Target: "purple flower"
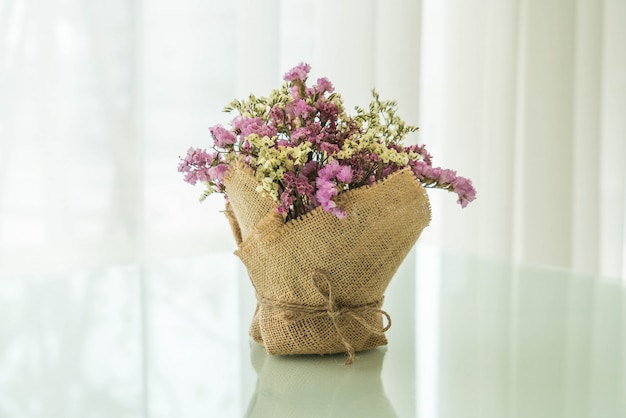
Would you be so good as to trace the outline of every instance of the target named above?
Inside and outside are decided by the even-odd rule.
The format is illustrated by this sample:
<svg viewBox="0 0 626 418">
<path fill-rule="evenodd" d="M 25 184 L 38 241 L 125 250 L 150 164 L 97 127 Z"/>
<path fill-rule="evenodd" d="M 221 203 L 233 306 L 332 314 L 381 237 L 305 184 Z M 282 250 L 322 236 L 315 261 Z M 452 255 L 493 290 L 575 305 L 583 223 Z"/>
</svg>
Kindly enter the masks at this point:
<svg viewBox="0 0 626 418">
<path fill-rule="evenodd" d="M 294 85 L 289 88 L 290 93 L 293 98 L 300 98 L 304 97 L 304 94 L 300 92 L 303 91 L 299 85 Z"/>
<path fill-rule="evenodd" d="M 311 197 L 314 191 L 313 185 L 311 185 L 308 178 L 304 174 L 300 173 L 296 176 L 293 172 L 286 172 L 283 178 L 285 185 L 285 190 L 291 190 L 296 192 L 299 196 L 304 197 Z"/>
<path fill-rule="evenodd" d="M 209 171 L 216 159 L 216 154 L 210 154 L 205 151 L 207 150 L 201 149 L 189 148 L 184 159 L 181 160 L 178 167 L 179 172 L 185 173 L 184 180 L 194 186 L 198 181 L 210 181 L 211 177 Z"/>
<path fill-rule="evenodd" d="M 466 207 L 468 203 L 472 202 L 476 197 L 476 191 L 473 186 L 471 180 L 463 177 L 457 177 L 452 184 L 453 189 L 457 194 L 459 198 L 457 201 L 461 206 L 462 208 Z"/>
<path fill-rule="evenodd" d="M 457 176 L 455 171 L 431 166 L 427 163 L 423 161 L 416 161 L 411 164 L 412 170 L 415 175 L 422 183 L 426 187 L 436 187 L 448 190 L 457 194 L 458 198 L 457 202 L 464 208 L 472 201 L 476 199 L 476 192 L 470 180 L 463 177 Z"/>
<path fill-rule="evenodd" d="M 274 105 L 270 110 L 269 115 L 271 123 L 275 126 L 283 125 L 285 123 L 286 117 L 284 109 L 280 106 L 278 105 Z"/>
<path fill-rule="evenodd" d="M 212 167 L 207 170 L 210 179 L 219 183 L 223 182 L 224 176 L 224 175 L 228 169 L 228 165 L 224 164 L 219 164 L 213 167 Z"/>
<path fill-rule="evenodd" d="M 288 71 L 282 78 L 286 81 L 290 81 L 299 80 L 303 82 L 306 81 L 309 72 L 311 68 L 309 64 L 301 63 L 295 67 Z"/>
<path fill-rule="evenodd" d="M 307 127 L 301 127 L 292 131 L 290 137 L 291 137 L 291 141 L 296 145 L 300 143 L 300 142 L 308 137 L 310 133 L 310 129 Z"/>
<path fill-rule="evenodd" d="M 443 184 L 451 183 L 457 179 L 456 173 L 454 170 L 446 169 L 442 169 L 438 179 L 438 183 Z"/>
<path fill-rule="evenodd" d="M 324 99 L 321 98 L 317 100 L 316 106 L 320 114 L 320 117 L 324 122 L 329 120 L 332 121 L 336 121 L 338 117 L 339 110 L 335 104 Z"/>
<path fill-rule="evenodd" d="M 340 165 L 338 161 L 334 160 L 324 166 L 320 171 L 319 169 L 318 177 L 326 180 L 330 180 L 336 178 L 339 182 L 347 184 L 352 181 L 352 167 L 344 165 Z"/>
<path fill-rule="evenodd" d="M 427 167 L 430 167 L 425 162 L 421 161 L 413 161 L 411 162 L 410 163 L 411 167 L 414 174 L 418 179 L 418 180 L 423 181 L 425 178 L 425 172 Z"/>
<path fill-rule="evenodd" d="M 442 168 L 438 167 L 433 167 L 429 165 L 428 164 L 425 168 L 425 172 L 426 176 L 437 181 L 439 184 L 439 179 L 442 173 Z"/>
<path fill-rule="evenodd" d="M 340 148 L 339 149 L 338 145 L 327 142 L 321 142 L 319 145 L 320 150 L 329 154 L 333 154 L 334 153 L 339 152 Z"/>
<path fill-rule="evenodd" d="M 394 164 L 391 164 L 384 167 L 381 174 L 383 179 L 387 177 L 391 174 L 399 170 L 399 167 Z"/>
<path fill-rule="evenodd" d="M 349 184 L 352 180 L 352 168 L 348 166 L 340 166 L 340 168 L 337 173 L 336 176 L 337 180 L 343 183 Z"/>
<path fill-rule="evenodd" d="M 339 208 L 333 198 L 337 196 L 340 190 L 343 189 L 343 185 L 349 184 L 352 180 L 353 172 L 352 167 L 340 165 L 335 159 L 319 170 L 316 181 L 317 191 L 315 195 L 316 199 L 326 212 L 330 212 L 339 218 L 344 218 L 347 214 L 343 209 Z"/>
<path fill-rule="evenodd" d="M 314 195 L 314 187 L 306 176 L 301 172 L 297 175 L 290 171 L 285 173 L 283 177 L 284 189 L 280 196 L 280 204 L 277 209 L 277 213 L 293 215 L 289 218 L 295 217 L 309 211 L 318 205 Z"/>
<path fill-rule="evenodd" d="M 313 179 L 317 177 L 318 163 L 317 161 L 310 161 L 305 164 L 301 170 L 301 174 L 306 177 L 309 178 L 313 178 Z"/>
<path fill-rule="evenodd" d="M 426 150 L 425 145 L 414 145 L 406 147 L 405 146 L 405 151 L 409 152 L 410 151 L 411 151 L 418 153 L 422 158 L 421 162 L 422 161 L 426 163 L 428 165 L 432 165 L 432 157 L 428 151 Z"/>
<path fill-rule="evenodd" d="M 323 77 L 322 78 L 318 78 L 317 83 L 316 87 L 315 85 L 315 90 L 318 94 L 322 95 L 327 92 L 327 93 L 331 93 L 335 90 L 332 84 L 327 78 Z"/>
<path fill-rule="evenodd" d="M 316 197 L 318 201 L 321 205 L 324 211 L 334 214 L 337 218 L 341 219 L 346 217 L 347 213 L 342 209 L 337 206 L 336 202 L 333 201 L 333 199 L 338 193 L 338 189 L 334 182 L 318 177 L 317 181 L 317 185 L 318 189 L 316 193 Z"/>
<path fill-rule="evenodd" d="M 307 105 L 305 101 L 301 99 L 295 99 L 289 103 L 285 107 L 285 111 L 288 116 L 292 118 L 299 118 L 297 117 L 307 118 L 310 113 L 314 113 L 316 109 L 314 107 Z"/>
<path fill-rule="evenodd" d="M 235 133 L 231 132 L 226 129 L 221 125 L 215 125 L 215 126 L 208 128 L 214 140 L 215 146 L 222 148 L 224 148 L 228 146 L 236 143 L 237 139 Z"/>
<path fill-rule="evenodd" d="M 297 192 L 300 196 L 309 197 L 313 195 L 314 191 L 314 187 L 309 182 L 308 178 L 302 175 L 301 175 L 296 179 L 295 186 Z"/>
<path fill-rule="evenodd" d="M 276 131 L 275 128 L 264 123 L 262 119 L 258 117 L 252 118 L 248 118 L 241 116 L 237 116 L 232 122 L 232 126 L 234 130 L 240 133 L 241 137 L 245 138 L 251 134 L 256 134 L 262 137 L 272 137 L 276 135 Z"/>
<path fill-rule="evenodd" d="M 280 198 L 280 205 L 276 209 L 277 213 L 282 214 L 288 214 L 291 209 L 293 205 L 297 198 L 292 194 L 290 190 L 286 190 L 281 193 Z"/>
</svg>

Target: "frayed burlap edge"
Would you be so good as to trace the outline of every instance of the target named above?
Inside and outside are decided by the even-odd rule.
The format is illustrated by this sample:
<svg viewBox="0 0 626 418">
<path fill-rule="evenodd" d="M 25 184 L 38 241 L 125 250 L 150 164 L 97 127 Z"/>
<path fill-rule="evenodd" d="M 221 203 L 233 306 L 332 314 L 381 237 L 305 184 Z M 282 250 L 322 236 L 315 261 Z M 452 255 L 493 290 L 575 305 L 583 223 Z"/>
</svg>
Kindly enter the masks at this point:
<svg viewBox="0 0 626 418">
<path fill-rule="evenodd" d="M 331 220 L 340 229 L 344 222 L 318 208 L 298 219 L 285 223 L 283 217 L 276 212 L 270 198 L 263 198 L 256 191 L 257 181 L 249 167 L 244 164 L 237 164 L 228 171 L 226 182 L 231 198 L 226 212 L 238 244 L 237 254 L 245 264 L 259 300 L 250 330 L 253 339 L 264 346 L 269 354 L 325 354 L 344 351 L 349 353 L 348 363 L 354 358 L 354 352 L 379 346 L 387 343 L 384 333 L 390 324 L 389 316 L 380 309 L 385 288 L 399 265 L 430 220 L 430 205 L 426 191 L 409 170 L 401 170 L 374 184 L 343 193 L 338 203 L 347 209 L 350 218 L 351 202 L 358 202 L 388 186 L 399 188 L 385 194 L 385 200 L 400 196 L 398 210 L 404 214 L 394 227 L 399 235 L 412 230 L 399 247 L 390 254 L 393 264 L 375 278 L 375 284 L 368 283 L 369 278 L 358 277 L 358 285 L 365 286 L 366 297 L 354 298 L 355 302 L 350 300 L 352 295 L 341 291 L 356 280 L 352 271 L 342 279 L 343 273 L 324 271 L 324 260 L 314 262 L 308 273 L 294 276 L 287 273 L 298 266 L 290 265 L 290 259 L 276 260 L 297 245 L 298 236 L 305 235 L 314 236 L 315 246 L 322 247 L 325 241 L 333 242 L 335 228 L 327 228 L 327 237 L 317 237 L 314 233 L 319 219 L 325 219 L 320 225 Z M 382 225 L 370 219 L 366 223 L 384 231 L 388 220 L 394 218 L 394 206 L 382 212 Z M 326 277 L 327 284 L 323 286 L 330 292 L 331 286 L 339 297 L 330 299 L 315 283 L 314 277 Z M 374 213 L 384 202 L 376 202 L 370 204 Z M 349 240 L 353 232 L 358 233 L 358 227 L 344 232 Z M 243 236 L 240 219 L 247 223 Z M 364 213 L 356 213 L 351 216 L 369 217 Z M 325 258 L 332 257 L 332 252 L 325 251 Z M 377 255 L 377 251 L 372 255 L 363 254 L 367 259 Z M 388 325 L 383 327 L 383 317 L 387 318 Z M 418 220 L 412 226 L 410 219 Z M 280 242 L 278 249 L 271 247 Z M 414 203 L 413 207 L 407 207 L 407 203 Z M 310 257 L 316 257 L 318 253 L 313 252 Z"/>
</svg>

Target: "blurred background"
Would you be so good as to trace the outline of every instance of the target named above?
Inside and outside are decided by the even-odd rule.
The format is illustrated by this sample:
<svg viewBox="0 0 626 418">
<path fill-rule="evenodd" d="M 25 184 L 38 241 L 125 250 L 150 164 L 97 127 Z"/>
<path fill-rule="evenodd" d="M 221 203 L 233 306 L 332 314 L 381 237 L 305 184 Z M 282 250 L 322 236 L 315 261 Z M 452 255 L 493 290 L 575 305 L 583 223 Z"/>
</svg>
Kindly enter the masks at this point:
<svg viewBox="0 0 626 418">
<path fill-rule="evenodd" d="M 222 210 L 224 202 L 220 195 L 199 204 L 201 189 L 185 184 L 177 170 L 178 159 L 190 147 L 209 147 L 209 126 L 230 120 L 220 109 L 234 98 L 266 94 L 281 83 L 283 73 L 302 60 L 312 65 L 311 78 L 328 76 L 349 107 L 369 104 L 370 88 L 377 88 L 383 98 L 398 99 L 400 116 L 421 129 L 407 140 L 428 145 L 436 163 L 473 180 L 479 198 L 463 211 L 446 192 L 430 190 L 434 220 L 419 240 L 450 251 L 573 269 L 580 272 L 626 277 L 626 0 L 362 0 L 358 1 L 264 0 L 217 1 L 205 0 L 0 0 L 0 278 L 13 278 L 172 259 L 234 250 L 235 245 Z"/>
</svg>

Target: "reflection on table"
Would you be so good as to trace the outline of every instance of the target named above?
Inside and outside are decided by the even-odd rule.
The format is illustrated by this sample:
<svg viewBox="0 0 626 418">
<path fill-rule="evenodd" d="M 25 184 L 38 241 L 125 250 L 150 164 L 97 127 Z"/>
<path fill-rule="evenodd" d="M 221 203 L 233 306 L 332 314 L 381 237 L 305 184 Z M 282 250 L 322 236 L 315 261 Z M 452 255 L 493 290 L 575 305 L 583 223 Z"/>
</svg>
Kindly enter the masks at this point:
<svg viewBox="0 0 626 418">
<path fill-rule="evenodd" d="M 233 417 L 351 417 L 565 417 L 626 417 L 626 292 L 623 281 L 576 275 L 565 271 L 445 254 L 431 248 L 418 247 L 403 264 L 387 291 L 384 309 L 393 317 L 388 346 L 360 353 L 352 366 L 344 366 L 344 355 L 271 357 L 247 338 L 247 329 L 254 307 L 254 293 L 237 258 L 231 254 L 215 254 L 200 258 L 165 262 L 159 265 L 113 267 L 102 271 L 73 273 L 66 276 L 0 279 L 0 417 L 7 417 Z"/>
<path fill-rule="evenodd" d="M 251 343 L 251 361 L 257 374 L 257 383 L 246 413 L 246 417 L 323 417 L 330 416 L 345 417 L 354 416 L 393 417 L 397 416 L 384 390 L 381 377 L 381 371 L 386 349 L 379 348 L 360 353 L 358 367 L 346 367 L 344 357 L 339 355 L 323 356 L 316 355 L 298 356 L 268 356 L 263 348 L 255 343 Z"/>
</svg>

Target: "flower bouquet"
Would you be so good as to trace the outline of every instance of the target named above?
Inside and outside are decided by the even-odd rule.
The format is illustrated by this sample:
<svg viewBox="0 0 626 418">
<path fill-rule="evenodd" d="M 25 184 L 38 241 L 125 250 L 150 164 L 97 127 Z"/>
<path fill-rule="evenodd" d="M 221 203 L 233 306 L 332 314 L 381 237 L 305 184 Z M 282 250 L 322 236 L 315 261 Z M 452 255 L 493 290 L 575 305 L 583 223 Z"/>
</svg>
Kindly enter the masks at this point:
<svg viewBox="0 0 626 418">
<path fill-rule="evenodd" d="M 430 220 L 430 206 L 425 188 L 440 188 L 456 193 L 460 205 L 464 207 L 476 197 L 470 180 L 456 175 L 455 171 L 432 166 L 432 157 L 422 145 L 403 146 L 404 137 L 418 128 L 407 124 L 396 114 L 397 102 L 381 100 L 376 91 L 368 108 L 356 107 L 354 116 L 345 111 L 341 97 L 326 78 L 319 78 L 313 86 L 308 84 L 309 64 L 299 64 L 285 74 L 282 86 L 267 97 L 250 96 L 247 100 L 234 100 L 224 111 L 237 113 L 228 128 L 218 125 L 210 128 L 213 143 L 212 150 L 190 148 L 178 168 L 190 184 L 202 182 L 206 187 L 201 200 L 214 193 L 223 193 L 227 199 L 225 211 L 238 247 L 235 253 L 243 261 L 256 292 L 257 305 L 250 329 L 250 336 L 271 354 L 324 354 L 348 352 L 347 365 L 353 361 L 355 352 L 387 344 L 385 332 L 391 324 L 390 316 L 381 309 L 386 286 Z"/>
</svg>

